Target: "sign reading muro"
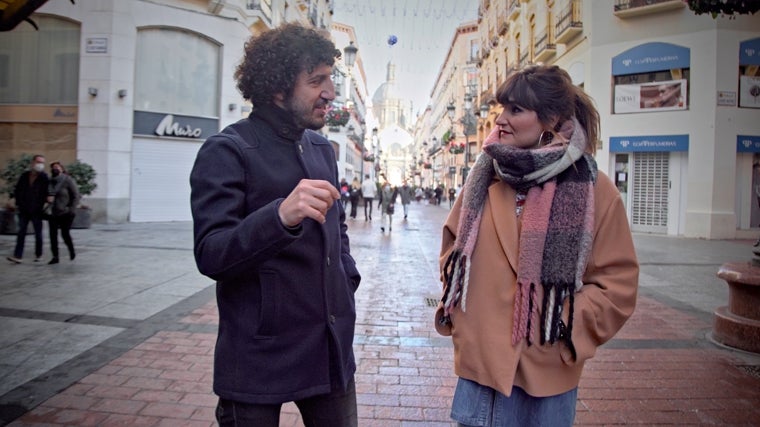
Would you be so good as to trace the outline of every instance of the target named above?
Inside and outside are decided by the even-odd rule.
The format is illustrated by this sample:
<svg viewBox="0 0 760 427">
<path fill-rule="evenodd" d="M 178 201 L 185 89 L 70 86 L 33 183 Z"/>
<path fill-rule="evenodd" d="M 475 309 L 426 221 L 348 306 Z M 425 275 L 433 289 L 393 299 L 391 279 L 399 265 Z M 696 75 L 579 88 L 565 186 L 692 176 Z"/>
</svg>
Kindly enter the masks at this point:
<svg viewBox="0 0 760 427">
<path fill-rule="evenodd" d="M 213 134 L 219 131 L 219 120 L 202 117 L 189 116 L 174 114 L 159 113 L 140 111 L 134 111 L 134 127 L 133 134 L 138 135 L 146 135 L 164 137 L 191 139 L 204 139 Z"/>
</svg>

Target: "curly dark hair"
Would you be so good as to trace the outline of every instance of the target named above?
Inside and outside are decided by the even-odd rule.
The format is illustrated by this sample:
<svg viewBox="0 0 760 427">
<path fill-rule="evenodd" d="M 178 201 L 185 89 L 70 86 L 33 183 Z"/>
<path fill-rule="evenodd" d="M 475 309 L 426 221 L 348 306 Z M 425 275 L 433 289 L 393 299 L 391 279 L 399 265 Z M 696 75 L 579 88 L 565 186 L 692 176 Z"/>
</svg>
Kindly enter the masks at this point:
<svg viewBox="0 0 760 427">
<path fill-rule="evenodd" d="M 310 72 L 321 64 L 332 66 L 337 58 L 341 58 L 341 53 L 327 35 L 314 29 L 295 23 L 288 23 L 248 39 L 244 48 L 244 58 L 235 71 L 234 77 L 241 94 L 255 106 L 271 105 L 275 94 L 282 93 L 287 97 L 291 96 L 299 73 L 304 70 Z"/>
</svg>

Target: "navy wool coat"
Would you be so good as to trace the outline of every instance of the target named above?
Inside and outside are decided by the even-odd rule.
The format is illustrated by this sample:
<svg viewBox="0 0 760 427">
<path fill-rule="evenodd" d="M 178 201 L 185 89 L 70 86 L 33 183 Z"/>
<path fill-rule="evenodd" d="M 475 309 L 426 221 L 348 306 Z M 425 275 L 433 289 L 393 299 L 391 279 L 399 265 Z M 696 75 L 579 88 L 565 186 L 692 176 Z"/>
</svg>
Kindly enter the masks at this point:
<svg viewBox="0 0 760 427">
<path fill-rule="evenodd" d="M 361 278 L 350 253 L 343 208 L 338 201 L 327 212 L 324 225 L 308 218 L 294 229 L 287 229 L 279 220 L 278 207 L 302 179 L 322 179 L 337 186 L 338 176 L 334 150 L 326 138 L 310 130 L 300 131 L 286 124 L 271 126 L 278 120 L 266 119 L 269 115 L 254 110 L 250 117 L 229 126 L 206 141 L 199 151 L 191 175 L 191 205 L 194 223 L 194 255 L 200 272 L 216 281 L 219 326 L 214 363 L 214 392 L 222 398 L 248 403 L 271 404 L 291 401 L 346 388 L 356 369 L 352 346 L 356 314 L 354 295 Z"/>
</svg>

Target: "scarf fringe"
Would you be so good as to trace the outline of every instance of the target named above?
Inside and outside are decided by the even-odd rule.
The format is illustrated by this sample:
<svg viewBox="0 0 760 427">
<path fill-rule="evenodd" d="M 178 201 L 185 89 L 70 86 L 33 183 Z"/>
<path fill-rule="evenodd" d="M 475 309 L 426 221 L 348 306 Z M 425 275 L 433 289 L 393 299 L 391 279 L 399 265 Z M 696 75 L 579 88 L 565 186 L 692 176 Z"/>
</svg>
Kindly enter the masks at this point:
<svg viewBox="0 0 760 427">
<path fill-rule="evenodd" d="M 446 323 L 450 322 L 450 315 L 454 308 L 461 302 L 461 308 L 463 312 L 466 311 L 466 296 L 469 279 L 469 263 L 466 255 L 460 250 L 454 250 L 449 256 L 444 264 L 443 273 L 444 290 L 441 302 L 444 308 L 444 315 L 442 322 Z"/>
</svg>

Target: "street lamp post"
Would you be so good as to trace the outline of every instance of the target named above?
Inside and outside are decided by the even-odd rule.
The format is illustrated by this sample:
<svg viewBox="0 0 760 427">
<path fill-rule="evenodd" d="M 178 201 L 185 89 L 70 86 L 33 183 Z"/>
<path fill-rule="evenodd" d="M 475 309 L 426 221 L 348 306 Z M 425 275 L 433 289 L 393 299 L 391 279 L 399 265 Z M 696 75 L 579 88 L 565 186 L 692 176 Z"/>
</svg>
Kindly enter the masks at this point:
<svg viewBox="0 0 760 427">
<path fill-rule="evenodd" d="M 373 162 L 373 182 L 377 182 L 377 173 L 379 169 L 379 145 L 378 128 L 374 127 L 372 130 L 372 134 Z"/>
<path fill-rule="evenodd" d="M 358 49 L 351 40 L 348 45 L 343 49 L 344 53 L 344 60 L 347 68 L 349 80 L 346 86 L 346 99 L 350 101 L 351 95 L 351 84 L 353 83 L 352 76 L 352 70 L 354 66 Z M 360 142 L 360 154 L 361 160 L 360 171 L 360 180 L 364 180 L 364 153 L 365 149 L 363 139 Z M 349 125 L 348 132 L 353 135 L 354 131 L 353 125 Z M 351 139 L 352 143 L 353 139 Z"/>
<path fill-rule="evenodd" d="M 450 120 L 451 124 L 449 135 L 449 141 L 443 141 L 444 144 L 450 144 L 454 137 L 454 128 L 456 107 L 455 106 L 453 100 L 447 105 L 447 114 Z M 449 186 L 453 188 L 455 181 L 455 175 L 453 178 L 449 171 Z M 454 155 L 454 159 L 456 159 L 456 155 Z"/>
</svg>

